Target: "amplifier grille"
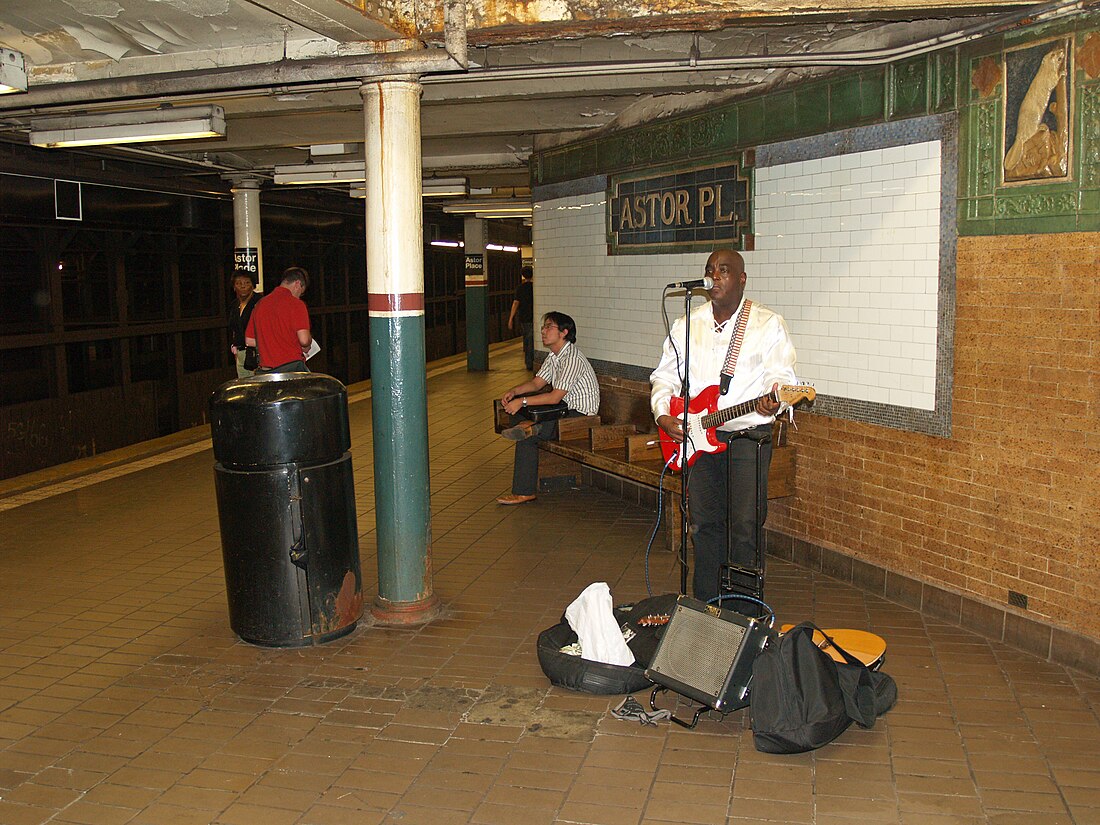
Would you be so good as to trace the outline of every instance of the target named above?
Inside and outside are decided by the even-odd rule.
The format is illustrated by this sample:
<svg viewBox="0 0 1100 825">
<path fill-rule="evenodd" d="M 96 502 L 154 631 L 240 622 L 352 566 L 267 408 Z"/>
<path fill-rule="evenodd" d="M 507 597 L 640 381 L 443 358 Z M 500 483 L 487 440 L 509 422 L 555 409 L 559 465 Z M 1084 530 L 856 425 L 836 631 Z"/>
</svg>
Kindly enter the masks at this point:
<svg viewBox="0 0 1100 825">
<path fill-rule="evenodd" d="M 746 628 L 732 622 L 718 621 L 711 615 L 677 605 L 673 616 L 666 629 L 660 648 L 662 654 L 651 664 L 651 670 L 691 686 L 717 699 L 722 696 L 731 665 L 731 653 L 738 652 L 746 634 Z"/>
</svg>

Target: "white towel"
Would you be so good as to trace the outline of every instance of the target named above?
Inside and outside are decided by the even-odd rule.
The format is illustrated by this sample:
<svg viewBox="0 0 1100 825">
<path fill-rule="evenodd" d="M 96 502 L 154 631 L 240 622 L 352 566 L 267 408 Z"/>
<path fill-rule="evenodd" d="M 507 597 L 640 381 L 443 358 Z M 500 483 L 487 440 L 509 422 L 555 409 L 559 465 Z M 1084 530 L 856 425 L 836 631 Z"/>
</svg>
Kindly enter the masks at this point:
<svg viewBox="0 0 1100 825">
<path fill-rule="evenodd" d="M 603 663 L 625 666 L 634 663 L 635 658 L 625 641 L 621 630 L 615 619 L 609 585 L 604 582 L 597 582 L 588 586 L 565 610 L 566 619 L 580 641 L 582 658 Z"/>
</svg>

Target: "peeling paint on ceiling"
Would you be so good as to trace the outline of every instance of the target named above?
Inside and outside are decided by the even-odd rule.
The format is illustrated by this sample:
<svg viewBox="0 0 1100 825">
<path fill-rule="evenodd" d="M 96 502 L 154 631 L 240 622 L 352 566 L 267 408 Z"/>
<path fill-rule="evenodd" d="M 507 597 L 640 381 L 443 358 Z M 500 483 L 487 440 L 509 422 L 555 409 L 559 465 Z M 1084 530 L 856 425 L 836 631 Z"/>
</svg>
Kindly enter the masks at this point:
<svg viewBox="0 0 1100 825">
<path fill-rule="evenodd" d="M 161 4 L 173 7 L 184 13 L 197 17 L 213 17 L 230 15 L 232 8 L 231 0 L 150 0 L 155 4 Z"/>
<path fill-rule="evenodd" d="M 77 14 L 97 17 L 114 18 L 119 16 L 123 10 L 122 6 L 112 0 L 61 0 L 64 4 L 70 7 Z"/>
<path fill-rule="evenodd" d="M 992 0 L 960 5 L 956 0 L 856 0 L 853 8 L 915 9 L 913 14 L 846 20 L 837 0 L 795 9 L 785 0 L 542 0 L 467 0 L 471 63 L 502 72 L 425 76 L 422 121 L 425 169 L 472 170 L 525 180 L 522 163 L 530 148 L 667 117 L 785 83 L 819 70 L 688 66 L 688 59 L 866 50 L 906 44 L 970 25 L 975 18 L 933 10 L 952 1 L 957 8 L 978 9 Z M 224 105 L 229 126 L 226 138 L 156 150 L 180 155 L 216 153 L 222 163 L 238 169 L 270 169 L 275 163 L 304 162 L 302 146 L 317 142 L 353 142 L 363 137 L 358 75 L 331 73 L 343 58 L 378 51 L 374 39 L 340 39 L 341 25 L 356 31 L 355 9 L 371 21 L 398 20 L 424 23 L 416 40 L 440 48 L 444 3 L 439 0 L 0 0 L 0 43 L 25 53 L 32 86 L 41 85 L 48 105 L 71 108 L 131 105 L 153 106 L 183 98 Z M 0 109 L 30 118 L 38 104 L 4 100 Z M 644 73 L 600 68 L 617 63 L 651 64 Z M 421 45 L 384 38 L 395 51 Z M 820 18 L 829 8 L 838 15 L 832 23 Z M 215 79 L 201 76 L 218 69 L 231 69 Z M 188 87 L 189 77 L 211 82 Z M 574 74 L 569 63 L 590 65 Z M 325 14 L 340 6 L 340 13 L 325 21 Z"/>
</svg>

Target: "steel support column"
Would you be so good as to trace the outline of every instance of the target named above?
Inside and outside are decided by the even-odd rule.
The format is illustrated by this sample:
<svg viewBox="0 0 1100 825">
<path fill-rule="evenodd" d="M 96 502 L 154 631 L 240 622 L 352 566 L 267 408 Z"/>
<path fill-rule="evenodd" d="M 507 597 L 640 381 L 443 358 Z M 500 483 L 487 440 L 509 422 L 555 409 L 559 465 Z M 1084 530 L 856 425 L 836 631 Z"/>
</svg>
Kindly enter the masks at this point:
<svg viewBox="0 0 1100 825">
<path fill-rule="evenodd" d="M 258 291 L 264 291 L 260 207 L 260 179 L 249 176 L 231 176 L 232 183 L 234 226 L 233 275 L 246 274 L 252 277 Z"/>
<path fill-rule="evenodd" d="M 465 218 L 464 223 L 465 278 L 465 304 L 467 348 L 467 369 L 471 372 L 488 371 L 488 346 L 489 342 L 488 325 L 489 320 L 488 275 L 486 255 L 487 231 L 487 221 L 476 218 Z"/>
<path fill-rule="evenodd" d="M 366 239 L 374 449 L 374 465 L 379 591 L 371 612 L 379 622 L 408 625 L 428 621 L 438 613 L 439 604 L 432 587 L 430 540 L 430 501 L 427 422 L 421 181 L 420 84 L 416 77 L 402 76 L 366 80 L 360 89 L 364 101 L 366 177 Z"/>
</svg>

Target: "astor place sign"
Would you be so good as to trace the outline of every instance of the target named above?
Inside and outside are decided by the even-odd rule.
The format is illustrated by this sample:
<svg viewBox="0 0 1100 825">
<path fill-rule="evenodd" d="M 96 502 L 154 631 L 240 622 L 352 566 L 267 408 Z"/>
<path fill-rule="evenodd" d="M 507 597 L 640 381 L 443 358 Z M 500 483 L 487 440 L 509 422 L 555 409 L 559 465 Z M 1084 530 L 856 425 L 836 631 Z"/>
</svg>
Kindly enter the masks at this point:
<svg viewBox="0 0 1100 825">
<path fill-rule="evenodd" d="M 718 244 L 743 248 L 749 225 L 749 177 L 737 162 L 720 165 L 671 171 L 647 177 L 621 175 L 610 178 L 607 213 L 609 253 L 624 254 L 679 250 L 687 251 L 696 246 L 712 247 Z"/>
</svg>

